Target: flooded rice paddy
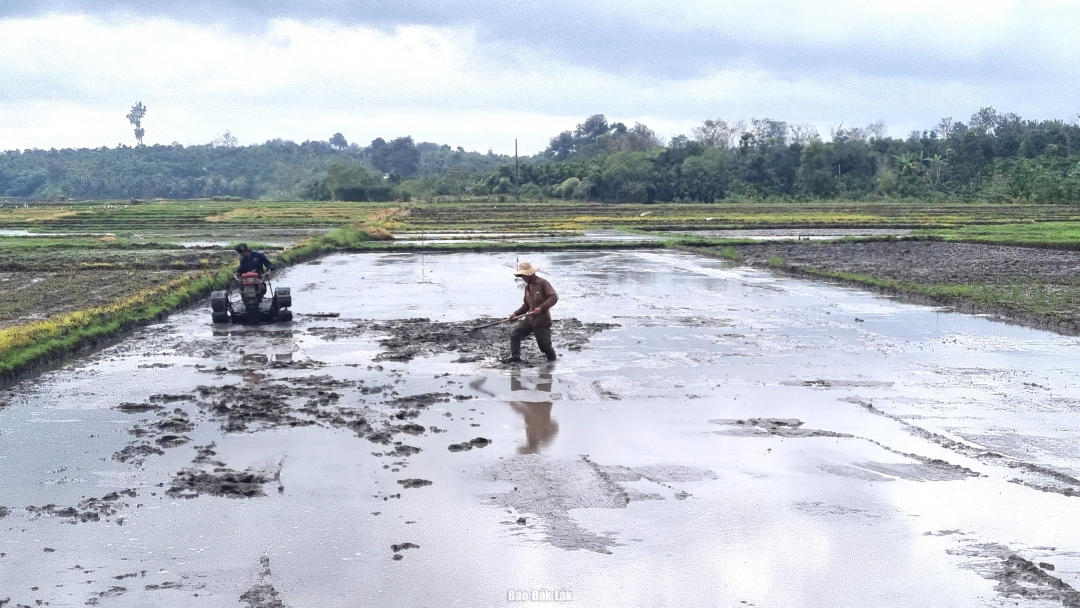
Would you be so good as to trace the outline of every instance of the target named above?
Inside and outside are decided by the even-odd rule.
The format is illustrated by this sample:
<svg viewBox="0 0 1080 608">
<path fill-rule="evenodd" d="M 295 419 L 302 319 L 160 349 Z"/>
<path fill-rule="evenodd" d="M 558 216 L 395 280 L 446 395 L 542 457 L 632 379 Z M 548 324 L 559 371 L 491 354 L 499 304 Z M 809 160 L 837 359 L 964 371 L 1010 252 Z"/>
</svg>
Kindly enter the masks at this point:
<svg viewBox="0 0 1080 608">
<path fill-rule="evenodd" d="M 296 320 L 287 326 L 213 327 L 206 310 L 190 310 L 65 367 L 9 387 L 0 400 L 0 606 L 503 606 L 527 599 L 569 600 L 580 606 L 1067 606 L 1080 604 L 1080 428 L 1077 380 L 1080 340 L 887 299 L 839 287 L 780 277 L 686 254 L 622 251 L 533 255 L 562 297 L 554 311 L 557 363 L 544 365 L 533 347 L 522 366 L 505 365 L 505 327 L 486 331 L 486 340 L 467 340 L 472 324 L 506 315 L 520 303 L 511 254 L 426 255 L 374 254 L 333 256 L 288 270 L 276 279 L 293 290 Z"/>
<path fill-rule="evenodd" d="M 853 237 L 908 236 L 914 231 L 910 229 L 894 228 L 774 228 L 770 229 L 731 229 L 709 230 L 688 230 L 672 231 L 671 234 L 700 237 L 756 240 L 767 241 L 810 240 L 830 240 Z"/>
<path fill-rule="evenodd" d="M 459 231 L 425 232 L 395 232 L 395 240 L 421 245 L 456 243 L 487 243 L 504 242 L 527 243 L 630 243 L 660 241 L 664 237 L 651 234 L 635 233 L 614 229 L 593 229 L 584 231 L 556 230 L 545 232 L 532 231 L 518 232 L 492 232 L 463 230 Z"/>
</svg>

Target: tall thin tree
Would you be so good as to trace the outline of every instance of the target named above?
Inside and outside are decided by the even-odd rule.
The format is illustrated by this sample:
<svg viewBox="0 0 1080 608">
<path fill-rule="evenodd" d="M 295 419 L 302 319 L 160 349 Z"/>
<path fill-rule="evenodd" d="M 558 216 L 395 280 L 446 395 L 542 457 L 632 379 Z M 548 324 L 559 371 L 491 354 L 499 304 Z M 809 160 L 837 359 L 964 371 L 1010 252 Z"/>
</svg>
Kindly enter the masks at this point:
<svg viewBox="0 0 1080 608">
<path fill-rule="evenodd" d="M 143 146 L 143 139 L 145 131 L 141 126 L 141 121 L 147 112 L 147 108 L 140 101 L 133 106 L 130 112 L 126 117 L 135 128 L 134 133 L 138 141 L 139 146 Z"/>
</svg>

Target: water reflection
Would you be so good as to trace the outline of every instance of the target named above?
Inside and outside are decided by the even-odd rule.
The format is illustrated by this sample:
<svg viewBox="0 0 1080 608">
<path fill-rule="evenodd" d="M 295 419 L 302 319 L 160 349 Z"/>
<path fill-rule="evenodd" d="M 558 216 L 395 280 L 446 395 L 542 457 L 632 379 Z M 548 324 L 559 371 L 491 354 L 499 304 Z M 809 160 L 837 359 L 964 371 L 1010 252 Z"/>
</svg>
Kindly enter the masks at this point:
<svg viewBox="0 0 1080 608">
<path fill-rule="evenodd" d="M 530 386 L 527 379 L 523 379 L 520 370 L 514 370 L 511 375 L 511 392 L 529 391 L 533 393 L 527 399 L 510 401 L 510 406 L 524 417 L 525 424 L 526 444 L 518 448 L 520 454 L 530 454 L 537 453 L 554 439 L 560 429 L 558 423 L 551 418 L 552 402 L 550 395 L 553 383 L 552 376 L 554 364 L 546 364 L 539 368 L 539 376 L 534 385 Z"/>
<path fill-rule="evenodd" d="M 243 362 L 248 365 L 253 365 L 266 366 L 270 360 L 265 354 L 245 354 L 242 358 Z M 243 373 L 242 376 L 245 384 L 259 385 L 266 377 L 265 374 L 254 370 L 250 370 Z"/>
</svg>

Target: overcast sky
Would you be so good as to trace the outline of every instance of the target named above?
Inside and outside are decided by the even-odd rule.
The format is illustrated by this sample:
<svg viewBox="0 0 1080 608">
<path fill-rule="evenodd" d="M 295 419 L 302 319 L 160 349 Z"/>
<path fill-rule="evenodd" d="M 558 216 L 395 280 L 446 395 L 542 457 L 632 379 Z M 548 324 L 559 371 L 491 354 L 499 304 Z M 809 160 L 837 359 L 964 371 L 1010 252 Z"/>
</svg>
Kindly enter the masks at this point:
<svg viewBox="0 0 1080 608">
<path fill-rule="evenodd" d="M 515 136 L 524 154 L 542 150 L 550 137 L 596 112 L 629 123 L 641 121 L 667 137 L 685 132 L 708 117 L 735 120 L 759 117 L 814 124 L 825 134 L 829 124 L 862 125 L 883 119 L 894 136 L 931 126 L 944 115 L 964 120 L 985 104 L 1033 118 L 1076 119 L 1080 108 L 1080 2 L 1073 0 L 912 0 L 881 2 L 869 0 L 547 0 L 542 2 L 391 0 L 0 0 L 0 149 L 134 144 L 133 130 L 124 117 L 134 101 L 146 104 L 146 143 L 204 144 L 228 129 L 245 145 L 279 137 L 292 140 L 325 139 L 337 131 L 356 143 L 402 135 L 473 149 L 512 153 Z"/>
</svg>

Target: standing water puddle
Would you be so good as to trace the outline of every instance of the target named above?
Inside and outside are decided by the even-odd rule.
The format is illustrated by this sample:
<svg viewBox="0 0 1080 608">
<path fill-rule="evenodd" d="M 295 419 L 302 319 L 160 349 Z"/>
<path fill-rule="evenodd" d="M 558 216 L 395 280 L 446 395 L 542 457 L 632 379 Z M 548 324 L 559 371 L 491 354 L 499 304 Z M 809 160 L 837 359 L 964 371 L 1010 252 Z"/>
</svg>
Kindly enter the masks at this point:
<svg viewBox="0 0 1080 608">
<path fill-rule="evenodd" d="M 0 393 L 0 605 L 103 606 L 498 606 L 524 599 L 570 600 L 580 606 L 918 606 L 1077 605 L 1080 564 L 1080 430 L 1074 370 L 1080 365 L 1080 340 L 893 301 L 838 287 L 784 278 L 683 254 L 624 251 L 533 255 L 562 296 L 555 312 L 557 363 L 510 368 L 496 360 L 504 346 L 498 328 L 476 345 L 461 338 L 474 320 L 507 315 L 521 300 L 510 274 L 514 255 L 453 254 L 419 257 L 395 254 L 339 255 L 290 269 L 276 279 L 293 289 L 296 319 L 291 325 L 213 328 L 206 310 L 193 310 L 142 330 L 115 346 Z"/>
</svg>

